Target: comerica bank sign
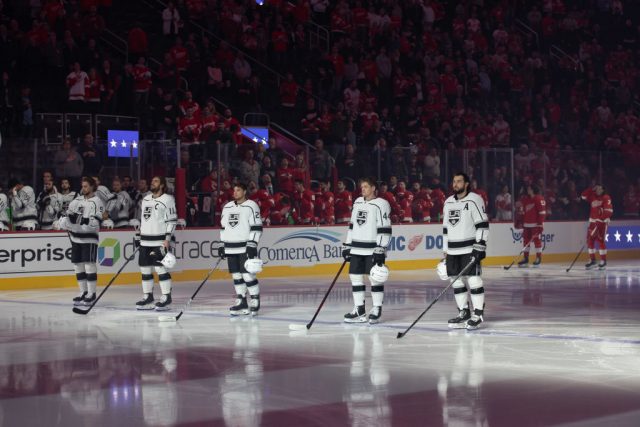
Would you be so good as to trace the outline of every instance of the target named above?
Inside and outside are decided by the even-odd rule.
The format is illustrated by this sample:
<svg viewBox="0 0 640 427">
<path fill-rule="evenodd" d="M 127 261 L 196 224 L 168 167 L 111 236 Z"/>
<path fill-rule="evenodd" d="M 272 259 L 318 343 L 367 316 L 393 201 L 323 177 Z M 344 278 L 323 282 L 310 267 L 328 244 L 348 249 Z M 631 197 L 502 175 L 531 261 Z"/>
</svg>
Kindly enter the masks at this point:
<svg viewBox="0 0 640 427">
<path fill-rule="evenodd" d="M 272 246 L 261 246 L 259 249 L 259 257 L 266 261 L 306 261 L 310 263 L 315 263 L 325 259 L 336 259 L 341 258 L 341 253 L 342 241 L 347 233 L 343 233 L 322 229 L 306 229 L 299 231 L 289 233 L 275 241 Z"/>
</svg>

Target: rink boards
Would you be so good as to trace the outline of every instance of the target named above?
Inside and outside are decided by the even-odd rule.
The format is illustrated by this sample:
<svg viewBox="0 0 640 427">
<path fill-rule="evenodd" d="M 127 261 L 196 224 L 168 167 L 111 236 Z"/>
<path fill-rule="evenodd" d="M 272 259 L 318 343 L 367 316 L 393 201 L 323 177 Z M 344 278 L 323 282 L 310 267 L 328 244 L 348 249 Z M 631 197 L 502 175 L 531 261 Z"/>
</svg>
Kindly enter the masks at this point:
<svg viewBox="0 0 640 427">
<path fill-rule="evenodd" d="M 76 286 L 70 258 L 70 240 L 65 232 L 0 233 L 0 290 Z M 320 227 L 266 227 L 259 245 L 259 254 L 265 263 L 261 277 L 282 277 L 329 274 L 335 272 L 341 261 L 341 247 L 348 229 L 344 226 Z M 388 252 L 388 264 L 391 270 L 401 270 L 433 268 L 442 256 L 442 224 L 408 224 L 393 226 L 393 236 Z M 175 254 L 179 262 L 172 274 L 175 281 L 188 281 L 201 280 L 216 260 L 220 229 L 206 228 L 176 230 Z M 571 261 L 585 242 L 586 222 L 548 222 L 542 236 L 545 262 Z M 101 231 L 98 258 L 100 284 L 106 284 L 134 251 L 133 230 L 113 231 Z M 514 229 L 512 223 L 491 223 L 487 258 L 483 263 L 487 265 L 509 264 L 520 251 L 522 244 L 521 230 Z M 609 257 L 613 259 L 640 258 L 640 221 L 615 221 L 608 228 Z M 131 260 L 114 283 L 129 284 L 140 281 L 137 260 Z M 226 262 L 223 261 L 213 277 L 227 277 Z M 581 258 L 586 259 L 586 249 Z"/>
</svg>

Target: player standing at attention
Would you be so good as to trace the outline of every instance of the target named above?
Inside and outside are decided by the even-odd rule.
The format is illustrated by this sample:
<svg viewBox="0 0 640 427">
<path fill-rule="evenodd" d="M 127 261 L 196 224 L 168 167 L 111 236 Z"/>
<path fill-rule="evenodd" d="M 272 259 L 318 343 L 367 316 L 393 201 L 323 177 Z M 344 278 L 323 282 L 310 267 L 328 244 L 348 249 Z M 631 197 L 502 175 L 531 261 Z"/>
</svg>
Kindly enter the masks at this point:
<svg viewBox="0 0 640 427">
<path fill-rule="evenodd" d="M 588 270 L 596 267 L 596 251 L 595 246 L 597 242 L 599 248 L 600 262 L 597 266 L 600 270 L 606 269 L 606 257 L 607 251 L 605 238 L 607 228 L 613 213 L 612 201 L 609 195 L 605 194 L 605 190 L 602 185 L 596 184 L 593 188 L 585 190 L 580 197 L 590 204 L 589 225 L 587 235 L 587 243 L 590 260 L 584 267 Z"/>
<path fill-rule="evenodd" d="M 73 299 L 74 305 L 91 305 L 96 298 L 97 276 L 97 258 L 100 226 L 105 208 L 101 200 L 95 195 L 96 184 L 92 177 L 83 177 L 81 183 L 81 195 L 74 199 L 69 205 L 65 216 L 61 217 L 59 221 L 59 229 L 68 231 L 71 241 L 71 260 L 74 266 L 77 282 L 81 293 Z"/>
<path fill-rule="evenodd" d="M 521 210 L 520 214 L 523 219 L 523 234 L 524 250 L 523 259 L 518 263 L 518 267 L 528 267 L 530 248 L 530 244 L 533 242 L 536 252 L 536 258 L 532 265 L 537 268 L 541 263 L 542 249 L 542 235 L 544 222 L 546 215 L 546 203 L 544 198 L 540 193 L 540 188 L 534 184 L 529 184 L 526 189 L 526 194 L 521 199 Z"/>
<path fill-rule="evenodd" d="M 263 230 L 259 207 L 254 200 L 247 200 L 247 186 L 242 183 L 236 183 L 233 188 L 233 201 L 226 203 L 222 210 L 221 219 L 221 228 L 220 237 L 224 245 L 219 248 L 219 256 L 223 259 L 227 258 L 229 272 L 231 273 L 237 298 L 234 306 L 230 307 L 230 314 L 234 316 L 244 314 L 256 315 L 260 308 L 260 296 L 259 283 L 256 276 L 262 269 L 262 263 L 258 256 L 258 244 Z M 247 289 L 250 296 L 250 304 L 247 303 Z"/>
<path fill-rule="evenodd" d="M 388 268 L 384 265 L 386 258 L 385 251 L 390 242 L 392 232 L 390 216 L 391 210 L 389 203 L 376 195 L 376 182 L 374 178 L 364 178 L 359 181 L 362 196 L 356 199 L 353 206 L 346 239 L 342 253 L 344 259 L 350 263 L 349 270 L 354 303 L 354 310 L 344 315 L 344 322 L 351 323 L 363 323 L 367 321 L 365 306 L 365 292 L 364 275 L 369 275 L 373 307 L 369 314 L 369 323 L 373 324 L 378 323 L 381 317 L 384 297 L 384 284 L 387 280 L 389 273 Z"/>
<path fill-rule="evenodd" d="M 453 185 L 454 195 L 449 197 L 445 202 L 443 209 L 443 247 L 446 266 L 446 273 L 449 278 L 454 278 L 474 259 L 474 265 L 461 278 L 453 282 L 454 293 L 456 302 L 459 312 L 458 316 L 448 321 L 449 328 L 461 328 L 474 329 L 478 328 L 483 319 L 485 300 L 483 282 L 481 276 L 481 261 L 486 255 L 486 249 L 489 233 L 489 223 L 482 197 L 469 190 L 469 177 L 463 173 L 456 173 L 453 178 Z M 471 301 L 473 305 L 473 315 L 469 307 L 467 285 L 471 296 Z"/>
<path fill-rule="evenodd" d="M 139 249 L 139 265 L 142 277 L 143 300 L 136 302 L 136 309 L 141 310 L 150 310 L 163 311 L 168 310 L 171 303 L 171 275 L 167 270 L 175 265 L 176 258 L 169 250 L 173 233 L 176 227 L 177 215 L 174 197 L 166 193 L 167 184 L 165 178 L 161 176 L 156 176 L 152 179 L 150 188 L 151 193 L 144 197 L 141 207 L 140 229 L 137 231 L 134 242 Z M 162 295 L 162 299 L 154 304 L 153 287 L 154 283 L 153 270 L 157 273 Z"/>
</svg>

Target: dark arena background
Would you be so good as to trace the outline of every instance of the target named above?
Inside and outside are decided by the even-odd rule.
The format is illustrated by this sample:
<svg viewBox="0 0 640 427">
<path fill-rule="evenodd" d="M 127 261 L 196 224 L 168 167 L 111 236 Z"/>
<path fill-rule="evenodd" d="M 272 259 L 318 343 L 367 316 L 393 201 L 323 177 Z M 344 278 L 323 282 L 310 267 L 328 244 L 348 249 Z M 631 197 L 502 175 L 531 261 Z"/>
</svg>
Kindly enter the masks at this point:
<svg viewBox="0 0 640 427">
<path fill-rule="evenodd" d="M 506 426 L 640 426 L 640 2 L 631 0 L 0 0 L 0 426 Z M 160 207 L 143 208 L 156 177 L 166 177 L 168 242 L 176 263 L 165 271 L 166 252 L 150 254 L 154 267 L 140 267 L 136 235 Z M 447 208 L 460 172 L 465 173 L 481 219 L 471 225 L 471 240 L 456 239 L 466 212 Z M 367 260 L 388 266 L 389 275 L 372 284 L 364 277 L 365 312 L 358 312 L 363 277 L 353 274 L 358 244 L 370 251 Z M 82 187 L 92 188 L 83 177 L 97 177 L 104 215 L 72 210 Z M 464 271 L 436 268 L 447 252 L 467 245 L 483 267 Z M 231 248 L 240 246 L 250 258 L 255 239 L 258 288 L 248 273 L 232 275 Z M 236 243 L 243 215 L 223 215 L 225 205 L 234 206 L 243 184 L 251 207 L 249 236 Z M 89 238 L 89 223 L 101 228 L 88 260 L 77 264 L 77 239 Z M 365 190 L 370 176 L 381 211 L 363 211 L 357 201 Z M 135 310 L 150 274 L 156 282 L 151 310 Z M 359 242 L 356 232 L 376 216 L 371 243 Z M 92 266 L 97 266 L 97 300 L 91 296 Z M 247 309 L 229 312 L 239 294 Z"/>
</svg>

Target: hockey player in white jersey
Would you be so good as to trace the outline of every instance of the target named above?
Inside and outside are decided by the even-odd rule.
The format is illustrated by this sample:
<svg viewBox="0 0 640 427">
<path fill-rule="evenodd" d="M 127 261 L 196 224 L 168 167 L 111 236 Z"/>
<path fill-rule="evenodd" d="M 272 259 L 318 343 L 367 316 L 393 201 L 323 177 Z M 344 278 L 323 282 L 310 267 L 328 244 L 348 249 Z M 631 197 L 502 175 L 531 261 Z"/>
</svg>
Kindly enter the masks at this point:
<svg viewBox="0 0 640 427">
<path fill-rule="evenodd" d="M 48 180 L 44 182 L 44 189 L 38 196 L 36 203 L 39 211 L 39 218 L 40 228 L 43 230 L 53 230 L 53 224 L 58 218 L 62 208 L 61 200 L 52 180 Z"/>
<path fill-rule="evenodd" d="M 116 197 L 113 203 L 109 204 L 111 209 L 108 213 L 110 218 L 113 220 L 115 228 L 124 228 L 129 226 L 129 214 L 132 202 L 128 193 L 123 190 L 121 180 L 117 177 L 113 179 L 112 186 L 113 194 Z"/>
<path fill-rule="evenodd" d="M 384 284 L 388 278 L 388 268 L 384 265 L 386 257 L 386 249 L 390 242 L 392 232 L 390 216 L 391 210 L 389 203 L 376 195 L 376 182 L 374 178 L 365 178 L 360 180 L 361 196 L 354 201 L 346 239 L 342 253 L 344 259 L 350 262 L 349 273 L 352 286 L 354 309 L 343 316 L 346 323 L 363 323 L 367 321 L 365 305 L 365 293 L 364 274 L 369 276 L 373 306 L 369 314 L 369 324 L 379 323 L 382 313 L 382 306 L 384 298 Z"/>
<path fill-rule="evenodd" d="M 6 231 L 10 231 L 10 223 L 8 214 L 7 210 L 9 209 L 9 202 L 7 196 L 2 192 L 2 188 L 0 186 L 0 232 Z"/>
<path fill-rule="evenodd" d="M 61 205 L 60 212 L 60 216 L 66 215 L 67 210 L 70 204 L 79 194 L 71 190 L 71 181 L 67 178 L 62 178 L 60 181 L 60 190 L 58 194 L 60 201 Z"/>
<path fill-rule="evenodd" d="M 35 230 L 38 226 L 38 214 L 36 204 L 36 199 L 34 191 L 32 187 L 24 185 L 22 181 L 18 179 L 14 179 L 10 184 L 11 205 L 12 209 L 13 221 L 14 228 L 18 231 L 23 230 Z"/>
<path fill-rule="evenodd" d="M 114 224 L 113 219 L 109 217 L 109 213 L 113 208 L 116 201 L 116 196 L 105 186 L 101 184 L 101 179 L 97 176 L 92 176 L 96 183 L 96 195 L 100 198 L 103 203 L 105 210 L 103 217 L 103 221 L 102 226 L 104 228 L 110 229 L 114 228 Z"/>
<path fill-rule="evenodd" d="M 139 220 L 141 225 L 135 237 L 135 246 L 140 246 L 139 255 L 139 265 L 142 277 L 143 299 L 136 303 L 136 308 L 140 310 L 152 310 L 163 311 L 168 310 L 171 303 L 171 276 L 167 269 L 175 266 L 175 257 L 169 252 L 171 240 L 176 227 L 177 215 L 174 197 L 166 193 L 167 183 L 165 177 L 157 176 L 151 180 L 151 193 L 142 200 L 142 212 Z M 153 292 L 154 279 L 153 274 L 154 269 L 157 274 L 162 296 L 159 302 L 155 302 Z"/>
<path fill-rule="evenodd" d="M 449 197 L 445 202 L 443 209 L 443 248 L 446 267 L 446 276 L 453 278 L 457 276 L 472 259 L 476 262 L 467 273 L 453 284 L 455 299 L 459 312 L 458 316 L 448 321 L 449 327 L 456 328 L 477 329 L 483 320 L 485 300 L 483 282 L 481 276 L 481 261 L 486 255 L 486 247 L 489 235 L 489 224 L 482 196 L 469 191 L 470 179 L 465 173 L 456 173 L 453 178 L 453 187 L 454 195 Z M 471 295 L 471 301 L 473 305 L 473 312 L 469 309 L 468 296 L 468 290 Z"/>
<path fill-rule="evenodd" d="M 71 260 L 73 264 L 79 288 L 81 293 L 73 299 L 75 305 L 91 305 L 96 298 L 97 276 L 97 258 L 99 238 L 99 230 L 104 210 L 102 202 L 95 194 L 95 181 L 90 177 L 82 177 L 81 195 L 70 203 L 66 215 L 59 219 L 59 228 L 68 231 L 72 244 Z"/>
<path fill-rule="evenodd" d="M 247 186 L 242 183 L 236 183 L 233 189 L 233 196 L 234 200 L 228 203 L 223 207 L 221 215 L 221 229 L 220 236 L 224 245 L 219 248 L 219 254 L 222 259 L 227 258 L 229 271 L 232 276 L 237 297 L 234 306 L 230 307 L 230 315 L 250 314 L 256 315 L 260 308 L 260 298 L 259 283 L 256 276 L 261 270 L 262 264 L 258 256 L 258 244 L 263 230 L 259 207 L 254 201 L 247 199 Z M 247 290 L 251 301 L 247 302 Z"/>
</svg>

